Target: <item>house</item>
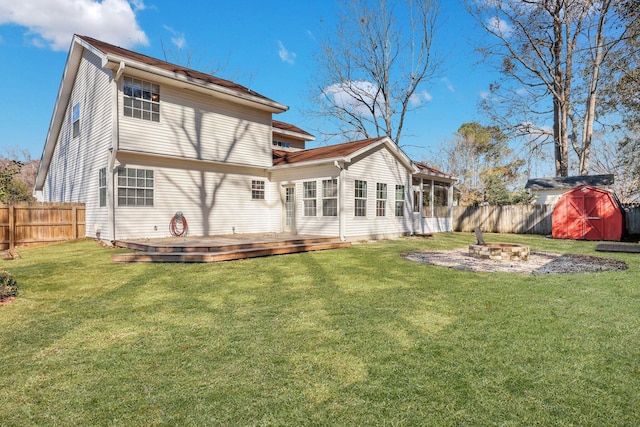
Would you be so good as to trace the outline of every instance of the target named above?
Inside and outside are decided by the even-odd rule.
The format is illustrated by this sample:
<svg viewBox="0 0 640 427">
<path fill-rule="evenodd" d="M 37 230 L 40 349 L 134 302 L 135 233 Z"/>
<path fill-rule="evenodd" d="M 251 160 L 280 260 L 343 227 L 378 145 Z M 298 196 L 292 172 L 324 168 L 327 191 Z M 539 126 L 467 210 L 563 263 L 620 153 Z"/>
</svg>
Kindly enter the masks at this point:
<svg viewBox="0 0 640 427">
<path fill-rule="evenodd" d="M 610 189 L 615 181 L 613 174 L 605 174 L 601 175 L 594 175 L 547 178 L 539 178 L 529 179 L 524 188 L 536 194 L 535 204 L 556 204 L 562 195 L 566 192 L 581 186 L 589 186 L 604 189 Z"/>
<path fill-rule="evenodd" d="M 239 233 L 288 233 L 338 236 L 344 240 L 367 239 L 450 230 L 454 177 L 410 160 L 405 153 L 386 136 L 307 150 L 306 144 L 315 137 L 294 125 L 275 120 L 272 116 L 286 111 L 288 107 L 238 84 L 127 50 L 86 36 L 75 36 L 72 41 L 43 152 L 33 193 L 39 201 L 85 202 L 87 236 L 109 241 L 170 236 L 170 223 L 177 211 L 187 220 L 189 235 L 200 236 Z"/>
</svg>

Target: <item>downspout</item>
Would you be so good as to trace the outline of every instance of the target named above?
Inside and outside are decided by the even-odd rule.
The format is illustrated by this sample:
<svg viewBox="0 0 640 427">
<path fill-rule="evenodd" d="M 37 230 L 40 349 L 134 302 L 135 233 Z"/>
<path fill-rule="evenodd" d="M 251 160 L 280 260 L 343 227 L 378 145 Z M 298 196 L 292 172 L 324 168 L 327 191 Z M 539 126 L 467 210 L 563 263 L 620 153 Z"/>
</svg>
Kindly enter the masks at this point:
<svg viewBox="0 0 640 427">
<path fill-rule="evenodd" d="M 344 205 L 345 207 L 345 185 L 344 181 L 345 173 L 344 162 L 340 162 L 336 160 L 334 162 L 334 166 L 339 169 L 338 190 L 338 204 L 339 226 L 339 237 L 341 241 L 346 241 L 346 215 Z"/>
<path fill-rule="evenodd" d="M 125 63 L 121 61 L 118 69 L 114 77 L 112 95 L 112 121 L 113 125 L 112 130 L 112 146 L 110 150 L 109 166 L 108 169 L 111 179 L 108 187 L 109 197 L 107 199 L 110 203 L 108 207 L 109 213 L 109 218 L 111 225 L 111 241 L 116 242 L 116 221 L 115 217 L 116 195 L 116 183 L 117 183 L 115 167 L 117 153 L 119 148 L 119 96 L 118 83 L 125 69 Z"/>
</svg>

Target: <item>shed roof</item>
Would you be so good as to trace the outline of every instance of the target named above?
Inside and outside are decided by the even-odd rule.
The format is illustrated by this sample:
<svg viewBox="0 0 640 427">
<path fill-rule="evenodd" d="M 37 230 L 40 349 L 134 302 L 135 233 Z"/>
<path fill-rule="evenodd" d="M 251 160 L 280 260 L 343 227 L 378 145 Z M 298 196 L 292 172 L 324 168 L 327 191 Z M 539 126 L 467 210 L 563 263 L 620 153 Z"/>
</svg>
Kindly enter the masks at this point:
<svg viewBox="0 0 640 427">
<path fill-rule="evenodd" d="M 528 180 L 525 186 L 526 189 L 538 190 L 555 189 L 566 189 L 578 187 L 584 185 L 595 187 L 603 187 L 613 185 L 615 181 L 614 174 L 603 174 L 601 175 L 590 175 L 565 177 L 543 178 L 536 178 Z"/>
</svg>

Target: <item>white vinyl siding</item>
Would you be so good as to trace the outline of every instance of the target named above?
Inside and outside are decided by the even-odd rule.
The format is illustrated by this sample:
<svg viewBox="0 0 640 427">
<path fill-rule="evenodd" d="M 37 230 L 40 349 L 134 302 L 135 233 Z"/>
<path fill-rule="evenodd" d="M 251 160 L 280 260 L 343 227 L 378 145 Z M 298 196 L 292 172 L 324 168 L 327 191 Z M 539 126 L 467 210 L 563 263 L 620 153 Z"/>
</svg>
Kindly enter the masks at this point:
<svg viewBox="0 0 640 427">
<path fill-rule="evenodd" d="M 316 210 L 316 216 L 304 216 L 304 182 L 314 181 L 316 184 L 316 201 L 322 197 L 321 190 L 323 180 L 334 180 L 338 182 L 337 176 L 339 171 L 332 164 L 312 167 L 283 169 L 272 172 L 272 182 L 280 188 L 284 185 L 295 184 L 296 216 L 296 228 L 298 234 L 316 235 L 337 237 L 339 234 L 339 218 L 336 216 L 323 216 L 321 211 Z"/>
<path fill-rule="evenodd" d="M 109 236 L 111 227 L 108 216 L 108 210 L 100 206 L 100 189 L 99 170 L 107 165 L 112 139 L 112 72 L 102 68 L 101 59 L 86 49 L 79 66 L 65 114 L 68 120 L 63 120 L 42 192 L 43 201 L 60 202 L 83 202 L 86 207 L 86 237 Z M 77 104 L 76 113 L 78 120 L 74 120 L 74 108 Z M 74 123 L 78 123 L 76 133 L 74 138 Z M 107 182 L 111 178 L 107 172 Z"/>
<path fill-rule="evenodd" d="M 345 182 L 346 217 L 345 234 L 348 239 L 371 238 L 391 237 L 411 233 L 413 228 L 412 219 L 407 211 L 404 216 L 391 215 L 387 211 L 385 216 L 376 216 L 376 206 L 378 199 L 371 190 L 367 200 L 367 217 L 355 217 L 353 200 L 355 199 L 355 180 L 367 180 L 369 184 L 376 183 L 384 183 L 387 187 L 387 194 L 389 188 L 395 189 L 396 185 L 408 187 L 411 183 L 411 171 L 407 170 L 393 154 L 382 145 L 376 149 L 357 159 L 348 167 Z"/>
<path fill-rule="evenodd" d="M 121 90 L 119 98 L 120 114 L 119 149 L 143 153 L 150 153 L 179 158 L 205 160 L 246 166 L 268 167 L 272 165 L 272 142 L 271 113 L 192 91 L 163 84 L 161 88 L 161 117 L 160 122 L 147 121 L 124 116 L 122 103 L 124 96 Z"/>
<path fill-rule="evenodd" d="M 116 230 L 118 239 L 142 237 L 170 237 L 169 224 L 175 212 L 182 211 L 189 225 L 189 236 L 204 236 L 240 233 L 257 233 L 280 232 L 280 201 L 279 186 L 257 176 L 247 175 L 243 168 L 231 168 L 217 169 L 213 166 L 183 161 L 162 165 L 156 161 L 149 165 L 150 160 L 142 156 L 121 156 L 128 168 L 141 169 L 154 169 L 154 207 L 147 208 L 116 207 Z M 264 200 L 253 200 L 248 193 L 252 185 L 252 181 L 261 181 L 265 182 Z"/>
</svg>

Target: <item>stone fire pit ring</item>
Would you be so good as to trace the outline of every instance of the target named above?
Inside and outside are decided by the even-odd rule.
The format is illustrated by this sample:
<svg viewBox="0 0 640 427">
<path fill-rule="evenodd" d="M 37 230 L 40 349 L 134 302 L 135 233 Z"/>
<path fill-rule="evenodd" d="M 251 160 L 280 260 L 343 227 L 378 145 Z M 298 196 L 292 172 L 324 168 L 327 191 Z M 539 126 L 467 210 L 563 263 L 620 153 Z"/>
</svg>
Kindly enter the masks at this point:
<svg viewBox="0 0 640 427">
<path fill-rule="evenodd" d="M 498 261 L 529 261 L 530 250 L 528 246 L 516 244 L 500 243 L 485 243 L 483 244 L 473 244 L 469 245 L 469 255 L 476 258 L 493 260 Z"/>
</svg>

